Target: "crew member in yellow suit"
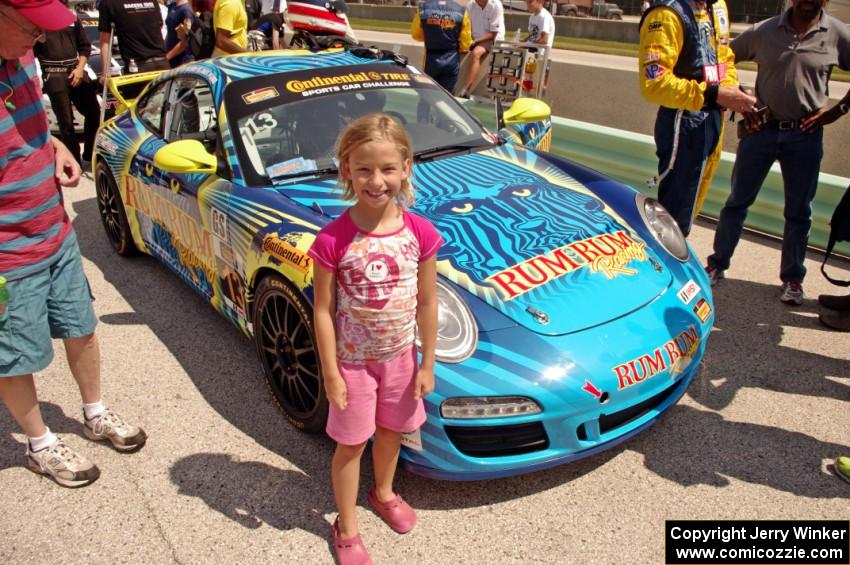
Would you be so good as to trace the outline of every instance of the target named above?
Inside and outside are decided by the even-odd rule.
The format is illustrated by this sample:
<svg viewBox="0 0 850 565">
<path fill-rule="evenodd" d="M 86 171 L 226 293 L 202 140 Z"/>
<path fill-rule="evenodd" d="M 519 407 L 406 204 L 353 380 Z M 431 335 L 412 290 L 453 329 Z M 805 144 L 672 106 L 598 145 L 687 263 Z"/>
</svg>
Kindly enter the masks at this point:
<svg viewBox="0 0 850 565">
<path fill-rule="evenodd" d="M 723 125 L 722 114 L 723 109 L 739 112 L 753 111 L 757 99 L 739 89 L 733 54 L 729 45 L 729 24 L 728 11 L 724 0 L 709 2 L 701 0 L 652 0 L 640 23 L 639 77 L 641 94 L 645 99 L 660 106 L 655 125 L 655 138 L 659 160 L 658 177 L 658 199 L 673 216 L 683 233 L 687 236 L 704 199 L 720 157 Z"/>
</svg>

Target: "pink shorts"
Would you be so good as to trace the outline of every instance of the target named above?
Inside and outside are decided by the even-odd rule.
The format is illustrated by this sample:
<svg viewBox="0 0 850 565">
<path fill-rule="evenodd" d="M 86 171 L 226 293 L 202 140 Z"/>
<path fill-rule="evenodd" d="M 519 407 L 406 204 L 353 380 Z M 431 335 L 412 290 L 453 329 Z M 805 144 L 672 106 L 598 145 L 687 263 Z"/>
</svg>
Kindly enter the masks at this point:
<svg viewBox="0 0 850 565">
<path fill-rule="evenodd" d="M 338 366 L 347 388 L 347 406 L 345 410 L 339 410 L 331 403 L 326 431 L 331 438 L 343 445 L 356 445 L 367 441 L 375 432 L 376 426 L 402 433 L 412 432 L 420 427 L 426 420 L 423 400 L 414 398 L 414 384 L 418 366 L 416 348 L 412 346 L 409 350 L 386 362 L 361 364 L 338 361 Z"/>
</svg>

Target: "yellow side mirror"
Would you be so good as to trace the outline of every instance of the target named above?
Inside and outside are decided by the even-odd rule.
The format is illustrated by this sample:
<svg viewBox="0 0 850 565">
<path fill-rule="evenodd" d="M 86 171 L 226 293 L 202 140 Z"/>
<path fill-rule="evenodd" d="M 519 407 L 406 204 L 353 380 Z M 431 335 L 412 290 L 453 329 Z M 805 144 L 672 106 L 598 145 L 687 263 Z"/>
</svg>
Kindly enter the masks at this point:
<svg viewBox="0 0 850 565">
<path fill-rule="evenodd" d="M 551 114 L 551 109 L 549 105 L 539 99 L 529 98 L 518 98 L 504 114 L 503 119 L 505 125 L 525 123 L 531 123 L 546 120 Z"/>
<path fill-rule="evenodd" d="M 186 139 L 170 143 L 158 150 L 154 156 L 154 166 L 170 173 L 183 174 L 198 173 L 211 174 L 216 172 L 217 164 L 217 159 L 215 155 L 210 154 L 200 141 L 192 139 Z"/>
</svg>

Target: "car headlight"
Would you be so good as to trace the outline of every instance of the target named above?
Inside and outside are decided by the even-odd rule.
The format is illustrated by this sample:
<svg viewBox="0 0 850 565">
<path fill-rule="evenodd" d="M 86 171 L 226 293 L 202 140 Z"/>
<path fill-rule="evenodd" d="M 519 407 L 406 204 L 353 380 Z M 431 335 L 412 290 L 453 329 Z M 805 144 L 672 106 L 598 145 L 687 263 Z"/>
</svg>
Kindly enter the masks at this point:
<svg viewBox="0 0 850 565">
<path fill-rule="evenodd" d="M 683 262 L 690 258 L 689 249 L 683 236 L 676 222 L 666 209 L 657 200 L 638 194 L 636 198 L 636 203 L 639 213 L 655 239 L 674 257 Z"/>
<path fill-rule="evenodd" d="M 458 363 L 470 357 L 477 347 L 478 339 L 478 330 L 477 325 L 466 303 L 450 288 L 444 283 L 438 280 L 437 285 L 438 316 L 437 327 L 437 335 L 435 351 L 435 358 L 441 362 Z M 417 345 L 421 344 L 417 337 Z"/>
<path fill-rule="evenodd" d="M 510 396 L 506 397 L 468 397 L 450 398 L 443 401 L 440 408 L 442 417 L 446 418 L 463 419 L 496 418 L 527 415 L 541 413 L 541 408 L 534 400 L 525 397 Z"/>
</svg>

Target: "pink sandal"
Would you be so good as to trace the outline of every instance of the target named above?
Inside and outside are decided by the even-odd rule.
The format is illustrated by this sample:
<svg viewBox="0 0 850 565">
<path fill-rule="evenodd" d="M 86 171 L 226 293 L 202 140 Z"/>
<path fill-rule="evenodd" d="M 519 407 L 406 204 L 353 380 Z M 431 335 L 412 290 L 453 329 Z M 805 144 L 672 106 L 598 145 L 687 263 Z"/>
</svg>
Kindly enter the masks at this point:
<svg viewBox="0 0 850 565">
<path fill-rule="evenodd" d="M 373 565 L 367 550 L 359 534 L 351 538 L 341 539 L 338 525 L 339 517 L 337 517 L 332 526 L 332 534 L 336 559 L 339 565 Z"/>
<path fill-rule="evenodd" d="M 415 512 L 412 508 L 400 495 L 396 494 L 393 499 L 386 502 L 382 502 L 378 500 L 375 489 L 373 488 L 369 491 L 368 500 L 370 507 L 395 531 L 402 534 L 406 533 L 412 530 L 416 523 L 416 516 Z"/>
</svg>

